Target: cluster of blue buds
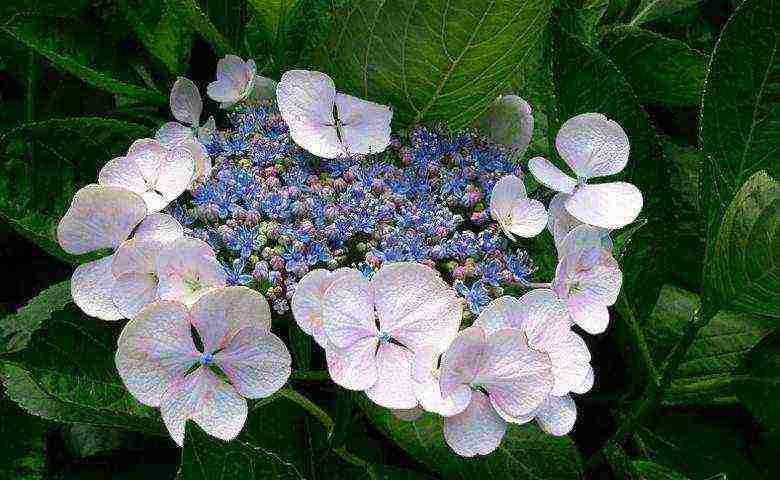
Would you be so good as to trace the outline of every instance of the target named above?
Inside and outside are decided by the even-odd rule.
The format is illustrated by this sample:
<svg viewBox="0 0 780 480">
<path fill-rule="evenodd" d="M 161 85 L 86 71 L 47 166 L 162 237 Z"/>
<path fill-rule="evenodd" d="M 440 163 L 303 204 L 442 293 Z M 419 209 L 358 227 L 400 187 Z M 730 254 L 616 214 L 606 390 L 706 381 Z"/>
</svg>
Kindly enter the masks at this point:
<svg viewBox="0 0 780 480">
<path fill-rule="evenodd" d="M 449 279 L 475 315 L 507 286 L 527 283 L 534 269 L 525 251 L 513 248 L 487 210 L 489 193 L 496 181 L 508 174 L 523 175 L 509 153 L 471 130 L 453 135 L 440 128 L 418 128 L 392 140 L 390 148 L 381 154 L 348 159 L 323 160 L 308 153 L 293 142 L 277 108 L 270 102 L 241 105 L 228 116 L 233 128 L 218 131 L 206 147 L 215 165 L 210 175 L 168 209 L 186 228 L 186 234 L 209 242 L 224 266 L 229 284 L 248 285 L 265 294 L 278 314 L 287 311 L 298 280 L 312 269 L 354 266 L 370 277 L 386 261 L 413 261 L 435 266 L 450 275 Z"/>
</svg>

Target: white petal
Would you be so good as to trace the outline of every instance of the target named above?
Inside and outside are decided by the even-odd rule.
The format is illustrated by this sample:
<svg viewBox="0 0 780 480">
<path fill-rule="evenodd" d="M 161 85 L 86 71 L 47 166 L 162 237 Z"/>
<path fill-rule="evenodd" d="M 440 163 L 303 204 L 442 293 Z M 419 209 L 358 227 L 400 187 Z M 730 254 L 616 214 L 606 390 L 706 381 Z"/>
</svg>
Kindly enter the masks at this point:
<svg viewBox="0 0 780 480">
<path fill-rule="evenodd" d="M 212 352 L 226 347 L 236 333 L 245 328 L 255 328 L 263 332 L 270 333 L 271 315 L 268 303 L 262 294 L 250 288 L 239 286 L 211 289 L 201 296 L 191 308 L 190 319 L 193 325 L 197 330 L 204 344 L 204 351 Z"/>
<path fill-rule="evenodd" d="M 522 329 L 522 325 L 524 317 L 522 307 L 516 298 L 509 296 L 502 296 L 490 302 L 482 311 L 473 325 L 482 328 L 487 336 L 489 336 L 498 331 L 507 328 L 513 328 Z"/>
<path fill-rule="evenodd" d="M 214 361 L 230 379 L 232 384 L 242 396 L 249 398 L 263 398 L 269 396 L 279 390 L 287 381 L 291 373 L 291 356 L 284 343 L 277 337 L 264 328 L 248 327 L 240 330 L 225 344 L 224 349 L 214 355 Z"/>
<path fill-rule="evenodd" d="M 442 279 L 437 271 L 423 264 L 406 262 L 384 264 L 373 276 L 370 284 L 381 329 L 407 348 L 414 350 L 424 345 L 432 345 L 442 352 L 457 335 L 462 316 L 462 303 L 453 290 Z"/>
<path fill-rule="evenodd" d="M 534 237 L 543 231 L 547 225 L 548 217 L 547 211 L 542 203 L 537 200 L 531 199 L 526 199 L 518 202 L 512 207 L 507 228 L 513 234 L 525 238 L 530 238 Z"/>
<path fill-rule="evenodd" d="M 425 346 L 417 351 L 414 357 L 412 372 L 414 391 L 421 406 L 426 410 L 444 416 L 451 416 L 461 412 L 470 404 L 471 390 L 468 385 L 460 385 L 451 395 L 443 396 L 440 388 L 437 365 L 439 354 L 432 346 Z"/>
<path fill-rule="evenodd" d="M 106 163 L 99 173 L 98 178 L 99 185 L 118 187 L 124 188 L 140 195 L 146 191 L 147 186 L 139 168 L 135 162 L 127 157 L 118 157 Z"/>
<path fill-rule="evenodd" d="M 528 166 L 529 170 L 540 183 L 556 191 L 571 194 L 576 186 L 576 180 L 565 174 L 553 164 L 544 158 L 540 157 L 536 157 L 529 160 Z"/>
<path fill-rule="evenodd" d="M 628 137 L 619 124 L 598 113 L 586 113 L 574 117 L 566 121 L 561 127 L 556 137 L 556 148 L 559 154 L 574 171 L 579 178 L 589 178 L 614 174 L 622 171 L 627 163 L 630 149 Z"/>
<path fill-rule="evenodd" d="M 196 85 L 191 81 L 183 77 L 179 77 L 174 84 L 171 91 L 170 100 L 170 105 L 173 116 L 180 122 L 194 126 L 199 124 L 202 108 L 202 102 L 201 97 Z"/>
<path fill-rule="evenodd" d="M 578 298 L 569 299 L 568 304 L 570 313 L 574 322 L 584 330 L 591 334 L 599 334 L 605 331 L 609 322 L 609 314 L 607 306 L 597 301 L 590 300 L 590 301 Z"/>
<path fill-rule="evenodd" d="M 117 369 L 126 387 L 141 403 L 152 406 L 159 406 L 163 395 L 173 381 L 182 377 L 189 367 L 195 363 L 199 356 L 192 339 L 186 306 L 176 302 L 158 301 L 141 310 L 136 318 L 127 323 L 120 336 L 115 360 Z"/>
<path fill-rule="evenodd" d="M 377 404 L 386 408 L 397 409 L 407 409 L 417 407 L 417 400 L 414 390 L 411 375 L 413 353 L 404 348 L 388 342 L 381 342 L 376 354 L 377 376 L 377 381 L 372 387 L 366 390 L 367 397 Z"/>
<path fill-rule="evenodd" d="M 326 360 L 329 373 L 334 382 L 344 388 L 352 390 L 365 390 L 373 386 L 377 380 L 377 363 L 376 356 L 378 340 L 375 336 L 360 339 L 348 347 L 341 349 L 329 343 L 325 346 Z"/>
<path fill-rule="evenodd" d="M 528 238 L 535 236 L 543 230 L 547 222 L 547 213 L 543 205 L 535 200 L 529 200 L 526 195 L 526 189 L 521 179 L 513 175 L 508 175 L 503 177 L 496 183 L 491 192 L 490 205 L 491 216 L 498 222 L 511 239 L 512 234 Z"/>
<path fill-rule="evenodd" d="M 488 110 L 478 124 L 480 131 L 495 142 L 510 147 L 515 155 L 519 156 L 523 154 L 530 143 L 533 133 L 534 121 L 531 106 L 523 99 L 516 95 L 505 95 L 499 97 Z"/>
<path fill-rule="evenodd" d="M 481 391 L 474 391 L 471 397 L 471 404 L 460 414 L 445 418 L 443 430 L 445 441 L 459 456 L 470 457 L 489 454 L 498 448 L 506 432 L 507 424 L 492 407 L 487 397 Z"/>
<path fill-rule="evenodd" d="M 165 158 L 166 154 L 166 149 L 158 142 L 154 140 L 142 139 L 142 141 L 138 141 L 133 144 L 128 151 L 127 158 L 135 163 L 143 178 L 148 190 L 149 186 L 154 185 L 160 173 L 161 165 Z"/>
<path fill-rule="evenodd" d="M 76 192 L 70 207 L 58 225 L 57 234 L 58 242 L 66 252 L 78 255 L 104 248 L 116 248 L 129 236 L 133 229 L 146 215 L 146 207 L 142 198 L 136 194 L 123 188 L 94 185 L 88 185 Z"/>
<path fill-rule="evenodd" d="M 210 97 L 217 102 L 234 103 L 242 100 L 250 93 L 256 69 L 254 61 L 244 62 L 240 57 L 233 55 L 228 55 L 219 60 L 217 67 L 216 81 L 209 84 L 207 90 Z"/>
<path fill-rule="evenodd" d="M 440 389 L 443 395 L 452 395 L 460 385 L 470 385 L 476 377 L 482 365 L 482 358 L 487 347 L 485 332 L 479 326 L 472 326 L 461 331 L 441 357 L 440 378 Z"/>
<path fill-rule="evenodd" d="M 281 115 L 289 127 L 292 139 L 300 146 L 315 155 L 325 158 L 334 158 L 346 156 L 346 152 L 337 135 L 333 111 L 336 94 L 332 79 L 323 73 L 300 70 L 292 70 L 284 73 L 276 89 L 277 101 Z"/>
<path fill-rule="evenodd" d="M 326 334 L 329 341 L 339 348 L 345 348 L 350 346 L 361 339 L 374 336 L 378 333 L 376 328 L 372 297 L 367 280 L 361 276 L 351 275 L 345 275 L 334 280 L 325 292 L 322 311 L 323 325 Z"/>
<path fill-rule="evenodd" d="M 156 274 L 156 259 L 164 244 L 154 240 L 148 240 L 133 238 L 123 243 L 116 252 L 113 257 L 112 270 L 114 276 L 118 277 L 126 273 Z"/>
<path fill-rule="evenodd" d="M 112 292 L 112 300 L 117 309 L 121 312 L 122 316 L 126 318 L 134 318 L 140 311 L 144 307 L 157 299 L 157 279 L 153 276 L 149 274 L 130 272 L 117 277 Z"/>
<path fill-rule="evenodd" d="M 195 161 L 195 168 L 194 173 L 190 187 L 192 187 L 192 183 L 199 181 L 204 181 L 211 175 L 212 167 L 211 159 L 205 147 L 199 142 L 192 142 L 185 145 L 184 148 L 187 148 Z"/>
<path fill-rule="evenodd" d="M 565 204 L 566 208 L 571 215 L 586 224 L 608 229 L 616 229 L 621 228 L 635 220 L 641 211 L 643 204 L 643 198 L 641 192 L 632 184 L 621 182 L 612 182 L 607 184 L 584 185 L 578 188 Z"/>
<path fill-rule="evenodd" d="M 167 148 L 171 148 L 180 147 L 198 141 L 192 128 L 188 127 L 177 122 L 167 122 L 155 133 L 155 139 L 162 145 Z"/>
<path fill-rule="evenodd" d="M 335 98 L 338 116 L 340 124 L 341 138 L 349 155 L 361 154 L 365 155 L 380 153 L 386 149 L 390 142 L 392 111 L 389 107 L 364 100 L 348 95 L 338 93 Z"/>
<path fill-rule="evenodd" d="M 201 126 L 196 129 L 196 134 L 194 138 L 194 143 L 201 144 L 206 144 L 211 142 L 216 131 L 216 124 L 213 116 L 210 116 L 206 122 Z"/>
<path fill-rule="evenodd" d="M 167 151 L 161 162 L 158 176 L 154 185 L 156 191 L 166 200 L 166 205 L 175 199 L 185 191 L 190 185 L 195 172 L 195 162 L 189 150 L 185 148 L 178 148 Z"/>
<path fill-rule="evenodd" d="M 581 384 L 576 387 L 572 389 L 572 392 L 580 394 L 583 394 L 591 390 L 593 387 L 595 379 L 595 374 L 592 366 L 588 371 L 583 380 Z"/>
<path fill-rule="evenodd" d="M 113 303 L 112 294 L 115 282 L 111 267 L 114 257 L 113 255 L 95 261 L 78 266 L 74 272 L 71 281 L 71 294 L 76 305 L 87 315 L 105 320 L 118 320 L 124 318 L 122 314 Z"/>
<path fill-rule="evenodd" d="M 158 255 L 156 266 L 159 278 L 159 294 L 162 299 L 181 301 L 191 306 L 205 291 L 212 287 L 222 287 L 226 285 L 226 278 L 224 270 L 209 245 L 201 240 L 188 237 L 183 237 L 167 245 Z"/>
<path fill-rule="evenodd" d="M 550 395 L 542 405 L 536 412 L 536 418 L 539 425 L 542 429 L 549 434 L 556 436 L 562 436 L 568 434 L 575 424 L 577 412 L 575 403 L 569 395 L 558 397 Z"/>
<path fill-rule="evenodd" d="M 191 419 L 210 435 L 225 441 L 231 440 L 238 436 L 247 418 L 248 410 L 246 400 L 230 385 L 216 377 L 209 369 L 201 367 L 186 377 L 175 382 L 165 393 L 160 406 L 162 417 L 171 436 L 179 446 L 183 446 L 186 420 Z"/>
<path fill-rule="evenodd" d="M 171 215 L 160 213 L 154 213 L 146 216 L 143 221 L 139 224 L 134 233 L 133 238 L 137 240 L 151 240 L 165 243 L 169 243 L 175 241 L 183 236 L 183 228 L 179 222 Z"/>
</svg>

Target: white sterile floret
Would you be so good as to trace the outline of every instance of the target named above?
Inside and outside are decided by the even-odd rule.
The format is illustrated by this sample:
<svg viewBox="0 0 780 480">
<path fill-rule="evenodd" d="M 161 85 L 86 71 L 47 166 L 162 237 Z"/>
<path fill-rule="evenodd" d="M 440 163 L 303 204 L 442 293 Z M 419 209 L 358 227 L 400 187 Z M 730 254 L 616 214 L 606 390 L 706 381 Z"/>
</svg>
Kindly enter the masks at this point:
<svg viewBox="0 0 780 480">
<path fill-rule="evenodd" d="M 195 238 L 182 237 L 164 247 L 158 254 L 155 264 L 159 282 L 158 287 L 159 298 L 166 300 L 175 300 L 190 306 L 210 289 L 214 287 L 222 287 L 226 285 L 226 274 L 221 264 L 217 259 L 214 251 L 207 243 Z"/>
<path fill-rule="evenodd" d="M 172 438 L 180 447 L 184 444 L 186 420 L 193 420 L 208 434 L 224 440 L 232 440 L 240 433 L 248 413 L 246 398 L 264 398 L 270 396 L 285 384 L 291 373 L 291 357 L 284 343 L 270 331 L 271 316 L 268 304 L 263 295 L 244 287 L 213 288 L 190 308 L 177 301 L 157 301 L 143 308 L 135 319 L 126 325 L 119 338 L 115 362 L 120 376 L 131 394 L 142 404 L 160 408 L 163 420 Z M 190 332 L 195 329 L 203 343 L 201 352 L 197 349 Z M 221 373 L 215 373 L 213 367 L 218 367 Z"/>
<path fill-rule="evenodd" d="M 601 231 L 593 227 L 582 225 L 572 230 L 563 241 L 559 250 L 559 259 L 552 285 L 553 290 L 566 304 L 573 321 L 590 334 L 597 334 L 605 331 L 609 321 L 608 307 L 616 302 L 622 283 L 622 274 L 618 264 L 609 250 L 604 248 Z"/>
<path fill-rule="evenodd" d="M 572 118 L 565 122 L 556 136 L 556 148 L 560 156 L 575 173 L 576 179 L 565 174 L 546 159 L 539 157 L 529 160 L 529 169 L 539 182 L 557 191 L 570 195 L 565 202 L 565 209 L 581 222 L 602 228 L 615 229 L 623 227 L 636 219 L 643 205 L 642 194 L 633 184 L 622 182 L 615 182 L 599 184 L 588 184 L 593 178 L 617 174 L 625 168 L 629 154 L 629 141 L 627 135 L 617 123 L 598 113 L 585 113 Z"/>
<path fill-rule="evenodd" d="M 456 335 L 462 317 L 462 303 L 452 289 L 446 285 L 436 271 L 422 264 L 400 262 L 384 264 L 369 282 L 357 269 L 341 269 L 329 274 L 320 270 L 311 272 L 301 280 L 302 289 L 297 289 L 293 302 L 293 312 L 299 326 L 324 344 L 328 369 L 334 382 L 348 389 L 365 391 L 369 398 L 379 405 L 393 409 L 412 409 L 418 406 L 412 375 L 412 364 L 416 352 L 427 345 L 442 351 Z"/>
<path fill-rule="evenodd" d="M 521 157 L 531 142 L 534 124 L 534 120 L 531 106 L 523 99 L 516 95 L 503 95 L 498 97 L 477 124 L 479 131 L 487 136 L 494 142 L 508 147 L 515 156 Z"/>
<path fill-rule="evenodd" d="M 553 196 L 548 207 L 548 211 L 549 217 L 547 227 L 553 237 L 555 246 L 560 257 L 561 245 L 566 236 L 575 228 L 585 224 L 573 217 L 565 208 L 565 203 L 568 199 L 569 195 L 562 193 L 558 193 Z M 592 227 L 595 231 L 600 232 L 604 250 L 612 251 L 613 245 L 610 235 L 611 230 L 597 227 Z"/>
<path fill-rule="evenodd" d="M 543 231 L 547 224 L 548 216 L 543 204 L 536 200 L 527 198 L 526 190 L 522 180 L 515 175 L 508 175 L 501 178 L 493 187 L 490 198 L 490 209 L 491 215 L 499 224 L 506 235 L 513 239 L 515 235 L 526 238 L 534 237 Z"/>
<path fill-rule="evenodd" d="M 284 73 L 276 89 L 277 101 L 281 115 L 289 127 L 291 137 L 301 147 L 317 156 L 325 158 L 340 158 L 356 155 L 375 154 L 384 151 L 390 142 L 392 112 L 389 107 L 337 92 L 332 79 L 324 73 L 301 70 L 292 70 Z"/>
<path fill-rule="evenodd" d="M 273 80 L 256 75 L 256 66 L 254 60 L 243 61 L 240 57 L 233 55 L 228 55 L 219 60 L 217 67 L 216 80 L 208 85 L 207 92 L 210 98 L 220 103 L 221 108 L 228 108 L 252 96 L 259 98 L 267 97 L 273 98 L 275 92 L 276 84 Z"/>
<path fill-rule="evenodd" d="M 178 147 L 167 149 L 154 139 L 141 139 L 132 144 L 126 156 L 116 158 L 108 162 L 101 170 L 98 177 L 98 184 L 124 188 L 140 195 L 146 203 L 148 212 L 158 212 L 179 196 L 190 186 L 195 170 L 195 161 L 189 149 Z"/>
</svg>

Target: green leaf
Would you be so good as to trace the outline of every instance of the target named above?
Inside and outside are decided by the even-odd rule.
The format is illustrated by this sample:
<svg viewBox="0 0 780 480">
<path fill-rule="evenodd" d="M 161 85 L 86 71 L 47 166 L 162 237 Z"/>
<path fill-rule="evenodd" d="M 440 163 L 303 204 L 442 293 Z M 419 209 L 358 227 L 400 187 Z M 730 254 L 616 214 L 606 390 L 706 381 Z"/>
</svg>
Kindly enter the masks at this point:
<svg viewBox="0 0 780 480">
<path fill-rule="evenodd" d="M 20 480 L 41 480 L 45 478 L 46 469 L 45 446 L 45 437 L 50 425 L 46 422 L 28 415 L 7 398 L 0 396 L 0 435 L 3 439 L 3 447 L 0 451 L 0 478 Z"/>
<path fill-rule="evenodd" d="M 447 479 L 469 479 L 482 478 L 486 475 L 492 480 L 511 479 L 515 480 L 543 478 L 547 480 L 570 479 L 580 478 L 581 460 L 574 444 L 568 437 L 553 437 L 541 431 L 534 425 L 510 425 L 500 447 L 488 456 L 468 459 L 458 456 L 445 443 L 442 430 L 442 417 L 427 413 L 414 422 L 403 421 L 394 416 L 390 410 L 378 407 L 361 395 L 360 404 L 373 424 L 412 457 Z"/>
<path fill-rule="evenodd" d="M 706 73 L 706 59 L 704 55 L 693 50 L 679 40 L 669 39 L 655 33 L 631 26 L 619 26 L 610 30 L 602 40 L 601 48 L 625 75 L 642 104 L 661 104 L 675 106 L 698 106 L 701 101 L 704 80 Z"/>
<path fill-rule="evenodd" d="M 272 39 L 276 40 L 279 34 L 280 28 L 289 12 L 293 9 L 300 0 L 248 0 L 248 4 L 253 8 L 257 15 L 258 19 L 266 31 Z"/>
<path fill-rule="evenodd" d="M 773 330 L 772 320 L 755 315 L 725 311 L 721 311 L 702 329 L 677 369 L 676 374 L 664 398 L 664 403 L 671 405 L 709 404 L 718 403 L 733 403 L 739 390 L 738 386 L 742 376 L 738 374 L 748 352 L 765 336 Z M 685 326 L 699 306 L 699 297 L 695 294 L 670 285 L 664 285 L 655 308 L 643 327 L 645 337 L 656 364 L 660 364 L 682 337 Z"/>
<path fill-rule="evenodd" d="M 641 191 L 644 198 L 644 206 L 639 218 L 647 218 L 647 223 L 632 236 L 623 256 L 623 292 L 632 302 L 638 318 L 643 319 L 654 306 L 666 272 L 664 261 L 668 215 L 666 180 L 658 139 L 646 113 L 641 107 L 630 85 L 611 61 L 601 52 L 585 45 L 579 40 L 558 26 L 555 30 L 554 56 L 553 64 L 560 117 L 562 121 L 586 112 L 599 112 L 618 122 L 627 133 L 631 146 L 631 152 L 627 167 L 619 175 L 609 176 L 608 181 L 622 180 L 634 183 Z M 552 156 L 551 161 L 563 166 L 562 160 Z"/>
<path fill-rule="evenodd" d="M 640 4 L 637 9 L 630 23 L 632 25 L 639 25 L 669 16 L 680 11 L 697 4 L 703 0 L 641 0 Z"/>
<path fill-rule="evenodd" d="M 399 0 L 388 2 L 381 0 L 355 0 L 336 13 L 336 27 L 329 41 L 320 52 L 320 66 L 333 77 L 339 90 L 391 106 L 394 111 L 394 119 L 400 126 L 426 122 L 444 122 L 454 130 L 466 126 L 479 117 L 510 83 L 535 50 L 549 18 L 552 1 L 522 2 L 474 2 L 470 0 Z"/>
<path fill-rule="evenodd" d="M 56 119 L 23 124 L 0 135 L 0 218 L 8 222 L 18 233 L 39 246 L 48 253 L 71 264 L 79 264 L 95 256 L 74 256 L 62 251 L 55 239 L 56 225 L 67 209 L 75 192 L 83 185 L 95 182 L 99 168 L 110 159 L 123 154 L 134 140 L 151 134 L 152 130 L 141 125 L 110 119 L 91 117 Z"/>
<path fill-rule="evenodd" d="M 777 255 L 780 250 L 780 183 L 759 171 L 748 179 L 728 208 L 714 244 L 709 246 L 708 257 L 704 278 L 705 308 L 711 311 L 715 306 L 780 318 L 780 260 Z"/>
<path fill-rule="evenodd" d="M 157 91 L 142 87 L 114 78 L 112 74 L 96 70 L 92 66 L 93 59 L 82 53 L 90 51 L 77 44 L 73 45 L 64 38 L 66 31 L 71 38 L 93 39 L 94 32 L 84 30 L 84 25 L 78 21 L 62 22 L 56 26 L 51 25 L 45 18 L 32 16 L 19 15 L 12 18 L 14 23 L 6 22 L 0 26 L 0 32 L 4 33 L 44 57 L 57 67 L 77 77 L 83 81 L 101 90 L 158 105 L 167 105 L 168 101 L 166 96 Z"/>
<path fill-rule="evenodd" d="M 169 0 L 171 7 L 174 8 L 183 21 L 206 41 L 211 45 L 218 57 L 221 57 L 234 51 L 227 40 L 214 25 L 206 13 L 205 14 L 194 0 Z"/>
<path fill-rule="evenodd" d="M 311 434 L 308 430 L 308 413 L 289 400 L 279 397 L 273 397 L 258 403 L 251 409 L 242 433 L 233 441 L 224 442 L 206 434 L 192 422 L 188 422 L 180 470 L 180 480 L 259 479 L 301 479 L 312 478 Z M 315 435 L 324 435 L 322 429 L 318 426 Z"/>
<path fill-rule="evenodd" d="M 737 390 L 739 398 L 748 409 L 762 424 L 766 429 L 774 431 L 780 431 L 780 407 L 777 400 L 777 393 L 780 386 L 780 341 L 776 334 L 773 338 L 760 344 L 749 354 L 746 369 L 746 375 L 740 378 L 737 384 Z"/>
<path fill-rule="evenodd" d="M 0 355 L 0 366 L 7 395 L 29 413 L 58 422 L 84 424 L 134 430 L 152 434 L 162 434 L 162 425 L 156 410 L 139 404 L 126 389 L 118 375 L 114 363 L 114 352 L 119 329 L 106 322 L 84 316 L 72 305 L 55 313 L 37 332 L 24 350 Z"/>
<path fill-rule="evenodd" d="M 0 353 L 5 354 L 22 350 L 28 345 L 32 338 L 45 323 L 49 321 L 54 313 L 63 309 L 72 302 L 70 290 L 70 281 L 65 281 L 49 287 L 35 297 L 15 314 L 6 316 L 0 323 Z"/>
<path fill-rule="evenodd" d="M 715 276 L 733 274 L 718 268 L 723 263 L 715 261 L 726 252 L 721 249 L 727 246 L 719 241 L 719 229 L 735 225 L 736 218 L 723 222 L 727 207 L 741 209 L 748 206 L 742 203 L 734 204 L 734 198 L 747 180 L 756 173 L 763 170 L 776 180 L 780 174 L 780 162 L 776 161 L 780 137 L 780 61 L 778 51 L 780 44 L 780 32 L 776 27 L 780 22 L 780 10 L 773 0 L 746 0 L 736 11 L 725 27 L 713 53 L 705 89 L 701 115 L 700 142 L 705 154 L 701 178 L 701 197 L 707 244 L 704 276 L 707 287 L 704 292 L 703 304 L 708 311 L 715 311 L 723 301 L 733 301 L 723 297 L 724 290 L 715 287 L 728 287 Z M 728 290 L 738 289 L 750 297 L 756 293 L 750 286 L 732 283 Z M 759 286 L 769 287 L 768 280 L 778 281 L 776 270 L 773 274 L 764 274 Z M 764 311 L 768 306 L 765 300 L 751 306 Z M 750 298 L 742 298 L 737 304 L 752 303 Z M 738 275 L 750 273 L 740 269 Z M 758 225 L 756 233 L 765 230 Z M 771 239 L 756 239 L 763 243 Z M 763 268 L 772 268 L 769 263 Z"/>
<path fill-rule="evenodd" d="M 634 461 L 631 466 L 634 473 L 639 480 L 687 480 L 687 477 L 667 467 L 648 461 Z"/>
</svg>

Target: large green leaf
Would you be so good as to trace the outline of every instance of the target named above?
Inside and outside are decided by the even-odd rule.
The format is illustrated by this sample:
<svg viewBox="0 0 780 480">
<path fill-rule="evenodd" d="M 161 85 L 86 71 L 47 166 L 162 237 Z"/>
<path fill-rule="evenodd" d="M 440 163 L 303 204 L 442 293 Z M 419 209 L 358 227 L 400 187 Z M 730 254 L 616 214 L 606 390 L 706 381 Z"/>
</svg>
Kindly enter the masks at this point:
<svg viewBox="0 0 780 480">
<path fill-rule="evenodd" d="M 15 314 L 4 317 L 0 323 L 0 353 L 4 354 L 18 351 L 24 349 L 37 331 L 49 321 L 54 313 L 63 309 L 72 302 L 70 290 L 70 281 L 65 281 L 49 287 L 35 297 Z"/>
<path fill-rule="evenodd" d="M 780 338 L 776 335 L 757 346 L 750 354 L 746 366 L 746 374 L 739 379 L 737 386 L 737 391 L 740 399 L 755 417 L 759 419 L 764 427 L 776 432 L 780 430 L 780 405 L 777 400 L 777 393 L 780 386 Z"/>
<path fill-rule="evenodd" d="M 736 11 L 725 27 L 713 53 L 704 94 L 701 117 L 700 142 L 706 156 L 703 163 L 701 197 L 706 236 L 708 244 L 705 265 L 705 280 L 709 279 L 710 287 L 705 289 L 703 303 L 708 312 L 716 311 L 725 298 L 710 286 L 719 274 L 731 276 L 732 272 L 714 269 L 718 266 L 716 259 L 726 253 L 718 248 L 719 231 L 727 208 L 744 208 L 732 202 L 747 179 L 763 169 L 776 180 L 780 174 L 780 162 L 777 157 L 780 138 L 780 63 L 778 51 L 780 36 L 777 26 L 780 22 L 780 9 L 774 0 L 746 0 Z M 750 285 L 731 284 L 735 288 L 754 293 Z M 766 299 L 755 307 L 765 310 L 768 305 Z M 733 218 L 731 222 L 723 222 L 724 228 L 739 220 Z M 777 283 L 777 271 L 772 275 Z"/>
<path fill-rule="evenodd" d="M 549 18 L 551 4 L 549 0 L 526 2 L 451 0 L 355 0 L 336 13 L 336 27 L 329 41 L 320 52 L 320 63 L 323 69 L 335 78 L 337 89 L 392 106 L 397 124 L 404 125 L 425 122 L 444 122 L 453 129 L 468 125 L 481 114 L 513 79 L 533 52 Z"/>
<path fill-rule="evenodd" d="M 758 172 L 749 178 L 733 200 L 727 210 L 714 245 L 709 245 L 708 258 L 704 278 L 705 306 L 710 311 L 715 306 L 780 318 L 780 232 L 780 183 L 763 172 Z"/>
<path fill-rule="evenodd" d="M 151 129 L 137 124 L 102 118 L 77 118 L 57 119 L 23 124 L 0 135 L 0 218 L 6 221 L 23 236 L 35 243 L 48 253 L 70 263 L 80 263 L 86 258 L 72 256 L 63 251 L 56 242 L 54 235 L 56 224 L 67 209 L 76 190 L 82 186 L 96 181 L 99 168 L 110 159 L 123 154 L 134 140 L 152 134 Z"/>
<path fill-rule="evenodd" d="M 41 419 L 33 418 L 28 415 L 10 400 L 0 396 L 0 435 L 3 439 L 3 447 L 0 451 L 0 478 L 20 480 L 40 480 L 44 478 L 46 468 L 45 447 L 45 436 L 49 428 L 49 424 Z"/>
<path fill-rule="evenodd" d="M 155 434 L 162 434 L 162 426 L 156 411 L 140 404 L 127 391 L 117 373 L 114 363 L 115 344 L 119 328 L 103 321 L 87 317 L 80 313 L 73 304 L 64 309 L 56 312 L 36 333 L 24 350 L 0 355 L 0 365 L 7 395 L 29 413 L 58 422 L 86 424 L 134 430 Z"/>
<path fill-rule="evenodd" d="M 676 405 L 723 403 L 733 403 L 739 390 L 739 385 L 744 376 L 738 373 L 748 351 L 773 329 L 771 319 L 749 314 L 721 311 L 700 332 L 677 369 L 676 374 L 664 398 L 664 403 Z M 699 295 L 666 284 L 661 292 L 658 303 L 642 329 L 654 360 L 660 364 L 682 337 L 686 325 L 699 305 Z"/>
<path fill-rule="evenodd" d="M 555 36 L 553 65 L 560 117 L 562 121 L 585 112 L 599 112 L 618 122 L 627 133 L 631 146 L 631 152 L 628 165 L 621 174 L 609 177 L 608 181 L 623 180 L 635 184 L 643 194 L 645 204 L 639 218 L 647 218 L 647 224 L 634 234 L 625 249 L 622 258 L 624 276 L 623 289 L 632 303 L 639 318 L 644 318 L 654 306 L 665 275 L 664 253 L 668 211 L 667 207 L 668 197 L 662 157 L 658 139 L 646 113 L 641 107 L 629 84 L 612 62 L 601 52 L 586 45 L 559 26 Z M 560 159 L 553 157 L 552 162 L 564 165 Z"/>
<path fill-rule="evenodd" d="M 543 432 L 534 425 L 510 425 L 499 449 L 487 456 L 469 459 L 458 456 L 445 443 L 442 430 L 442 417 L 427 413 L 414 422 L 401 421 L 389 410 L 377 406 L 361 396 L 360 404 L 373 424 L 411 456 L 432 470 L 438 472 L 446 479 L 468 479 L 481 478 L 486 475 L 492 480 L 546 479 L 551 480 L 580 478 L 581 461 L 574 443 L 567 437 L 554 437 Z"/>
<path fill-rule="evenodd" d="M 634 461 L 631 465 L 632 470 L 639 480 L 687 480 L 687 477 L 669 468 L 650 461 Z"/>
<path fill-rule="evenodd" d="M 100 31 L 91 27 L 89 23 L 70 19 L 56 19 L 26 15 L 18 15 L 0 25 L 0 31 L 36 52 L 56 66 L 99 89 L 140 101 L 163 105 L 167 105 L 167 97 L 158 91 L 136 85 L 114 77 L 114 71 L 97 70 L 94 65 L 110 57 L 112 66 L 118 64 L 119 52 L 112 46 L 96 42 Z M 130 65 L 129 58 L 124 58 L 125 69 Z"/>
<path fill-rule="evenodd" d="M 641 0 L 630 23 L 632 25 L 639 25 L 669 16 L 680 11 L 697 4 L 703 0 Z"/>
<path fill-rule="evenodd" d="M 171 7 L 175 9 L 182 21 L 211 45 L 215 52 L 219 57 L 235 52 L 233 48 L 225 37 L 217 28 L 206 13 L 203 11 L 195 0 L 169 0 Z"/>
<path fill-rule="evenodd" d="M 662 104 L 676 106 L 687 106 L 700 105 L 703 85 L 706 72 L 706 57 L 690 48 L 684 43 L 678 40 L 670 39 L 637 27 L 621 26 L 610 30 L 603 38 L 601 48 L 605 52 L 624 74 L 641 102 L 645 104 Z"/>
</svg>

